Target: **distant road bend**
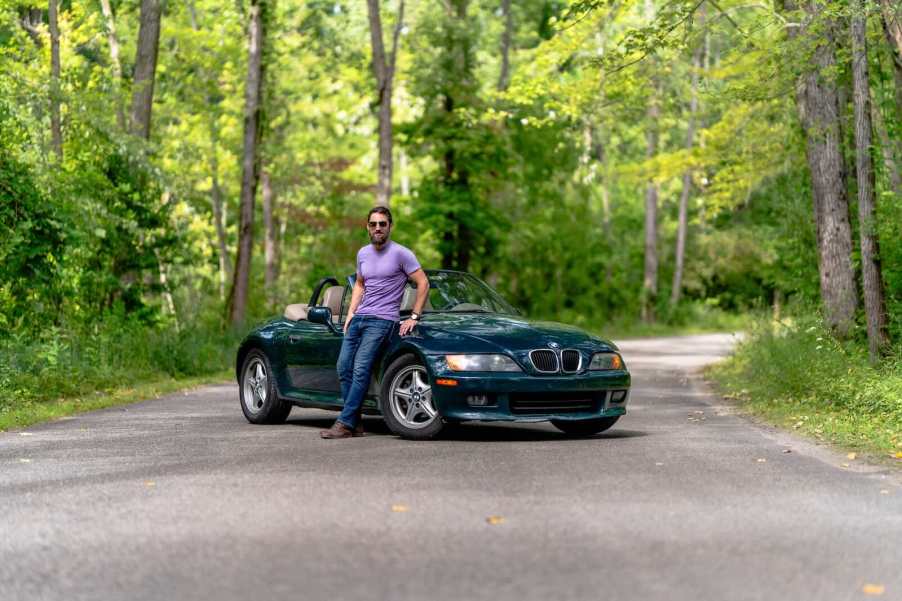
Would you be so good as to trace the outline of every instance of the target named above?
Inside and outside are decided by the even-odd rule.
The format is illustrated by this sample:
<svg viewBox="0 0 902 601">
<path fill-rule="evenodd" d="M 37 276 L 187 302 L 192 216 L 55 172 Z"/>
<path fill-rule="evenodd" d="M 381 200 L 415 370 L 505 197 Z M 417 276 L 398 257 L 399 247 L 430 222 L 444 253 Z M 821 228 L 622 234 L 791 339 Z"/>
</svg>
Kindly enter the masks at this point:
<svg viewBox="0 0 902 601">
<path fill-rule="evenodd" d="M 297 408 L 284 426 L 252 426 L 242 416 L 233 382 L 0 434 L 0 598 L 7 600 L 339 599 L 448 600 L 651 599 L 733 601 L 902 599 L 902 487 L 897 474 L 851 462 L 835 453 L 743 418 L 707 390 L 696 369 L 728 353 L 734 339 L 727 334 L 624 341 L 621 345 L 634 382 L 629 413 L 612 430 L 590 439 L 568 439 L 548 424 L 464 425 L 442 440 L 415 444 L 391 436 L 377 418 L 366 419 L 367 438 L 323 442 L 317 433 L 334 419 L 335 413 Z"/>
</svg>

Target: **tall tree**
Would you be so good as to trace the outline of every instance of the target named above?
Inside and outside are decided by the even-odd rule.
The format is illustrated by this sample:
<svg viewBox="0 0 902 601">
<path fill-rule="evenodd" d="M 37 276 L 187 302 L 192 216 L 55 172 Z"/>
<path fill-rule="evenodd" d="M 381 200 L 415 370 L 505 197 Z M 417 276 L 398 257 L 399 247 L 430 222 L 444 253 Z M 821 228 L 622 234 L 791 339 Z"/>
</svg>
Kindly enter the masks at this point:
<svg viewBox="0 0 902 601">
<path fill-rule="evenodd" d="M 107 35 L 111 61 L 116 89 L 116 102 L 117 121 L 120 129 L 125 130 L 126 126 L 125 112 L 122 101 L 120 96 L 122 83 L 122 72 L 119 43 L 115 25 L 115 18 L 110 4 L 110 0 L 100 0 L 101 7 L 105 22 L 105 26 Z"/>
<path fill-rule="evenodd" d="M 797 102 L 801 120 L 806 136 L 806 152 L 811 177 L 817 238 L 820 287 L 826 322 L 838 337 L 846 337 L 851 334 L 858 302 L 854 271 L 851 258 L 852 242 L 848 200 L 843 175 L 844 169 L 841 139 L 838 93 L 835 78 L 836 69 L 835 44 L 832 22 L 827 16 L 824 5 L 816 0 L 812 0 L 804 5 L 806 16 L 800 32 L 795 26 L 789 27 L 789 36 L 800 40 L 807 46 L 813 46 L 811 61 L 801 78 L 797 93 Z M 795 10 L 795 5 L 790 0 L 783 3 L 788 10 Z"/>
<path fill-rule="evenodd" d="M 248 60 L 245 90 L 244 129 L 238 237 L 238 248 L 229 300 L 229 315 L 231 323 L 236 326 L 243 323 L 246 315 L 253 237 L 254 207 L 260 167 L 259 149 L 262 132 L 261 108 L 265 70 L 264 50 L 268 12 L 268 0 L 252 0 L 248 12 Z"/>
<path fill-rule="evenodd" d="M 692 170 L 687 168 L 682 177 L 682 187 L 679 203 L 677 236 L 675 254 L 675 267 L 670 302 L 674 307 L 681 299 L 686 240 L 688 228 L 688 201 L 692 185 Z M 696 114 L 698 110 L 698 85 L 705 47 L 704 35 L 693 52 L 690 80 L 690 101 L 686 137 L 686 150 L 690 151 L 694 147 Z M 699 19 L 704 25 L 704 4 L 699 9 Z"/>
<path fill-rule="evenodd" d="M 267 169 L 262 169 L 261 175 L 264 227 L 264 260 L 265 264 L 264 281 L 268 306 L 273 310 L 277 301 L 278 257 L 277 220 L 275 216 L 276 208 L 276 198 L 270 173 Z"/>
<path fill-rule="evenodd" d="M 132 133 L 146 139 L 149 138 L 151 117 L 162 13 L 162 0 L 141 0 L 140 20 L 136 53 L 132 94 L 131 117 Z"/>
<path fill-rule="evenodd" d="M 48 16 L 51 44 L 51 67 L 50 100 L 51 133 L 53 149 L 59 161 L 63 158 L 60 100 L 60 45 L 58 19 L 58 0 L 49 0 Z"/>
<path fill-rule="evenodd" d="M 885 298 L 879 251 L 879 240 L 876 228 L 876 209 L 875 180 L 872 159 L 871 120 L 866 32 L 867 16 L 863 0 L 852 0 L 851 38 L 854 99 L 856 159 L 862 276 L 864 301 L 866 316 L 869 353 L 873 362 L 889 347 Z"/>
<path fill-rule="evenodd" d="M 648 181 L 645 192 L 644 247 L 644 271 L 641 304 L 641 317 L 644 322 L 651 322 L 655 320 L 655 307 L 658 291 L 657 215 L 659 186 L 652 176 Z M 648 102 L 646 135 L 646 158 L 650 160 L 658 153 L 658 122 L 660 115 L 660 78 L 657 73 L 653 73 L 651 79 L 651 95 Z M 655 17 L 654 0 L 645 0 L 646 20 L 653 21 Z M 656 59 L 652 57 L 652 69 L 656 71 Z"/>
<path fill-rule="evenodd" d="M 870 102 L 872 119 L 875 130 L 878 136 L 885 169 L 889 180 L 891 189 L 897 198 L 902 198 L 902 176 L 897 159 L 902 153 L 899 152 L 900 146 L 897 140 L 892 140 L 889 135 L 880 107 L 875 101 L 872 88 L 870 91 Z"/>
<path fill-rule="evenodd" d="M 497 87 L 498 91 L 503 91 L 507 89 L 510 82 L 510 54 L 513 32 L 513 17 L 511 7 L 511 0 L 502 0 L 502 15 L 504 18 L 504 27 L 501 40 L 501 65 Z"/>
<path fill-rule="evenodd" d="M 896 114 L 902 119 L 902 10 L 897 3 L 890 0 L 881 0 L 881 16 L 882 25 L 892 58 L 895 84 Z"/>
<path fill-rule="evenodd" d="M 393 165 L 392 106 L 393 81 L 395 72 L 399 37 L 403 26 L 404 0 L 399 0 L 397 21 L 394 28 L 390 55 L 386 58 L 383 37 L 379 0 L 367 0 L 372 52 L 372 64 L 377 86 L 377 97 L 379 109 L 378 127 L 379 131 L 379 154 L 376 205 L 389 206 L 391 194 Z"/>
</svg>

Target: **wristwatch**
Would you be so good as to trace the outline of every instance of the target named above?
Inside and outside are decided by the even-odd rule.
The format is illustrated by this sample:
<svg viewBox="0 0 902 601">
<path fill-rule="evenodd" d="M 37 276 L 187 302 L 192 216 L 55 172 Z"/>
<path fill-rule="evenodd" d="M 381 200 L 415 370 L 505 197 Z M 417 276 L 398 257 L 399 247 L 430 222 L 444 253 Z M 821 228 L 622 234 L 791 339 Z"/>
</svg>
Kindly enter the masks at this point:
<svg viewBox="0 0 902 601">
<path fill-rule="evenodd" d="M 419 314 L 415 312 L 411 312 L 410 319 L 417 321 L 420 319 L 420 314 Z"/>
</svg>

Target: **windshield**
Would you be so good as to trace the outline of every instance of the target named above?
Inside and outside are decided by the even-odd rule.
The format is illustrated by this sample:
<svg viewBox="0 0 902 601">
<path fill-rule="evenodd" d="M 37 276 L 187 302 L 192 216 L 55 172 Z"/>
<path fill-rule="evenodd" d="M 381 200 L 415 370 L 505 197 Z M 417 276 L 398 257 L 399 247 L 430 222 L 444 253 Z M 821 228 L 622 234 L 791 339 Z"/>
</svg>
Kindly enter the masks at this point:
<svg viewBox="0 0 902 601">
<path fill-rule="evenodd" d="M 430 288 L 427 302 L 423 312 L 487 312 L 516 315 L 520 313 L 495 291 L 486 284 L 474 276 L 465 273 L 441 271 L 437 272 L 427 272 Z M 413 293 L 414 287 L 411 282 L 407 284 L 411 289 L 408 294 Z"/>
</svg>

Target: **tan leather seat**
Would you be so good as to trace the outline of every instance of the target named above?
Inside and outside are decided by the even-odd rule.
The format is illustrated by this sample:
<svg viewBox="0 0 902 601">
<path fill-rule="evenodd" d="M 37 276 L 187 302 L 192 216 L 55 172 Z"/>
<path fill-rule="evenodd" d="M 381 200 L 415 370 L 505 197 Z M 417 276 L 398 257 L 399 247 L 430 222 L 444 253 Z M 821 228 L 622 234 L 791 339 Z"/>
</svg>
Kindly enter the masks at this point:
<svg viewBox="0 0 902 601">
<path fill-rule="evenodd" d="M 416 289 L 411 286 L 405 287 L 401 302 L 400 311 L 411 311 L 414 305 L 416 298 Z M 424 311 L 433 309 L 430 301 L 428 295 L 424 307 Z"/>
<path fill-rule="evenodd" d="M 333 324 L 339 322 L 339 312 L 340 314 L 342 300 L 345 290 L 343 286 L 330 286 L 324 291 L 320 305 L 329 307 L 331 311 Z"/>
<path fill-rule="evenodd" d="M 326 306 L 330 308 L 333 322 L 338 322 L 344 290 L 343 286 L 332 286 L 325 289 L 321 301 L 321 306 Z M 284 318 L 294 321 L 307 320 L 308 303 L 302 303 L 300 304 L 291 304 L 287 306 L 283 313 Z"/>
<path fill-rule="evenodd" d="M 304 303 L 302 304 L 291 304 L 287 306 L 283 314 L 284 318 L 294 321 L 306 320 L 308 304 Z"/>
</svg>

